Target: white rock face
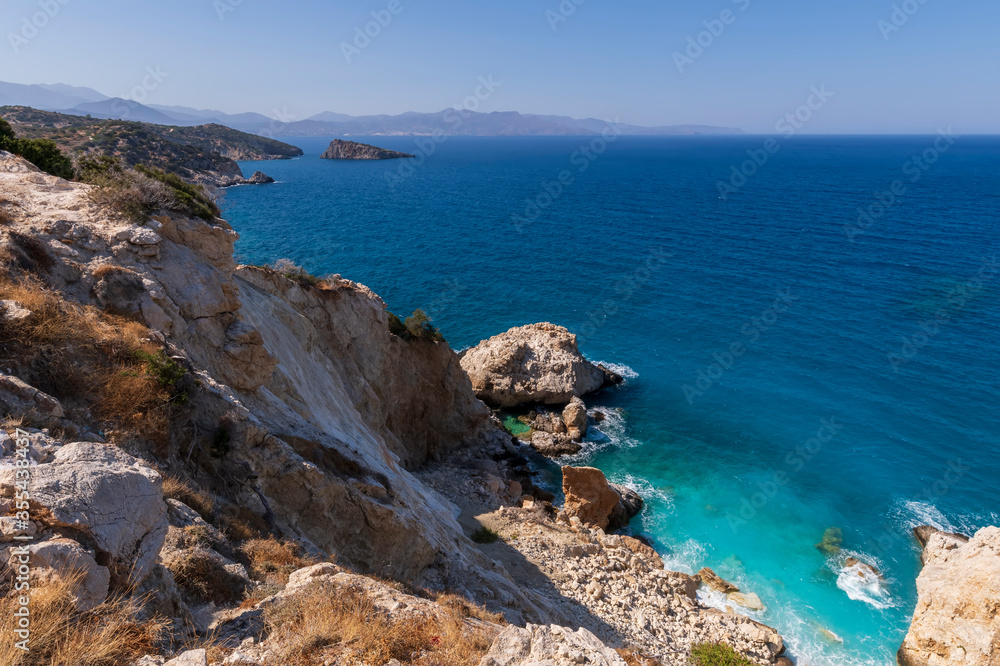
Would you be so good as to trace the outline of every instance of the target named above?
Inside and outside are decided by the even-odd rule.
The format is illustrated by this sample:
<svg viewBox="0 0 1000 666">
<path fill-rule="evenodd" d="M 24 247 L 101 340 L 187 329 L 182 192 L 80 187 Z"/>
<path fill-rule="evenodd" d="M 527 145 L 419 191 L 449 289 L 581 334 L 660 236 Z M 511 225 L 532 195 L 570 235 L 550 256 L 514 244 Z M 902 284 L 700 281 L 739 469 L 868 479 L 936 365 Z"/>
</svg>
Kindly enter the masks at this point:
<svg viewBox="0 0 1000 666">
<path fill-rule="evenodd" d="M 49 515 L 43 518 L 49 526 L 73 534 L 80 543 L 95 549 L 98 562 L 106 558 L 112 581 L 141 581 L 155 564 L 167 531 L 167 508 L 162 495 L 162 480 L 156 471 L 117 448 L 89 442 L 76 442 L 64 446 L 56 451 L 51 462 L 32 468 L 32 504 L 47 509 Z M 0 496 L 14 496 L 16 469 L 0 469 Z"/>
<path fill-rule="evenodd" d="M 994 666 L 1000 663 L 1000 528 L 989 527 L 981 530 L 967 543 L 941 532 L 933 534 L 927 540 L 924 552 L 924 567 L 917 580 L 918 602 L 910 629 L 897 656 L 901 666 Z"/>
<path fill-rule="evenodd" d="M 50 578 L 57 578 L 71 572 L 79 574 L 81 578 L 79 584 L 74 589 L 76 609 L 82 612 L 89 610 L 101 604 L 108 596 L 110 580 L 110 573 L 107 567 L 99 565 L 91 554 L 78 543 L 71 539 L 57 538 L 29 545 L 28 549 L 31 553 L 31 561 L 37 580 L 41 581 Z"/>
<path fill-rule="evenodd" d="M 494 642 L 488 654 L 480 661 L 479 666 L 574 666 L 578 664 L 590 664 L 596 666 L 626 666 L 626 662 L 613 650 L 604 645 L 595 635 L 583 628 L 576 631 L 555 625 L 543 626 L 529 624 L 526 628 L 511 626 L 504 630 Z"/>
<path fill-rule="evenodd" d="M 548 323 L 539 323 L 513 329 L 484 341 L 462 354 L 461 365 L 470 377 L 476 395 L 488 404 L 499 407 L 511 407 L 538 403 L 566 405 L 575 397 L 580 397 L 599 389 L 609 381 L 604 371 L 583 357 L 578 348 L 576 337 L 565 328 Z"/>
</svg>

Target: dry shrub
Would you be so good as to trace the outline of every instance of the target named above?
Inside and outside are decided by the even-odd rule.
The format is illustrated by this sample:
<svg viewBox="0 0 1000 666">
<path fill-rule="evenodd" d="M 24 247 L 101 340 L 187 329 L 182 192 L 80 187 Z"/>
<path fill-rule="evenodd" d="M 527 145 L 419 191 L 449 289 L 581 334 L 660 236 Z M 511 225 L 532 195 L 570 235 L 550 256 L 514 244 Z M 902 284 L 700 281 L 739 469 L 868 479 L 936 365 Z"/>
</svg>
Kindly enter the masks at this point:
<svg viewBox="0 0 1000 666">
<path fill-rule="evenodd" d="M 627 648 L 615 650 L 629 666 L 663 666 L 662 662 L 654 658 L 647 657 L 635 649 Z"/>
<path fill-rule="evenodd" d="M 96 204 L 107 207 L 132 221 L 145 221 L 153 211 L 174 207 L 177 202 L 173 191 L 167 184 L 134 170 L 117 171 L 113 177 L 109 176 L 98 181 L 96 186 L 90 190 L 89 197 Z"/>
<path fill-rule="evenodd" d="M 77 613 L 74 608 L 72 591 L 77 583 L 72 577 L 47 582 L 31 589 L 29 651 L 25 652 L 15 646 L 15 612 L 19 606 L 15 592 L 0 600 L 0 652 L 0 662 L 6 666 L 110 666 L 131 663 L 143 655 L 157 652 L 157 644 L 166 633 L 167 623 L 160 619 L 138 619 L 140 608 L 137 600 L 113 599 L 86 613 Z"/>
<path fill-rule="evenodd" d="M 261 537 L 269 532 L 269 526 L 264 518 L 246 507 L 232 504 L 227 504 L 222 510 L 215 515 L 214 525 L 220 529 L 232 542 L 239 543 Z"/>
<path fill-rule="evenodd" d="M 495 613 L 473 603 L 461 596 L 453 594 L 445 594 L 440 596 L 436 599 L 437 603 L 453 611 L 462 617 L 469 618 L 473 618 L 496 624 L 506 624 L 506 621 L 501 613 Z"/>
<path fill-rule="evenodd" d="M 240 551 L 245 555 L 249 563 L 249 573 L 254 580 L 274 585 L 283 585 L 287 583 L 290 574 L 297 570 L 317 563 L 315 559 L 301 554 L 301 548 L 293 542 L 282 541 L 272 537 L 252 539 L 240 546 Z"/>
<path fill-rule="evenodd" d="M 220 605 L 237 603 L 243 599 L 245 584 L 244 579 L 226 570 L 219 556 L 213 552 L 201 547 L 196 547 L 165 563 L 174 575 L 177 583 L 181 588 L 203 603 L 214 602 Z"/>
<path fill-rule="evenodd" d="M 4 208 L 0 208 L 0 224 L 5 226 L 14 223 L 16 219 L 9 211 Z"/>
<path fill-rule="evenodd" d="M 165 498 L 180 501 L 196 511 L 204 520 L 209 521 L 212 515 L 214 500 L 207 490 L 197 489 L 189 482 L 173 475 L 168 475 L 163 478 L 163 493 Z"/>
<path fill-rule="evenodd" d="M 158 347 L 148 339 L 148 329 L 136 321 L 104 313 L 96 308 L 71 303 L 33 278 L 17 280 L 0 278 L 0 299 L 15 300 L 34 314 L 21 321 L 7 320 L 0 322 L 0 361 L 29 383 L 63 400 L 76 399 L 93 408 L 97 415 L 128 433 L 134 433 L 158 443 L 166 441 L 168 423 L 170 394 L 148 371 L 146 358 L 158 352 Z"/>
<path fill-rule="evenodd" d="M 409 664 L 425 666 L 475 666 L 489 649 L 498 631 L 494 627 L 466 620 L 461 614 L 445 608 L 439 616 L 414 614 L 390 615 L 377 608 L 364 590 L 327 584 L 319 584 L 267 609 L 264 616 L 271 633 L 270 640 L 280 648 L 277 663 L 299 666 L 327 663 L 331 657 L 344 656 L 375 666 L 383 666 L 393 659 Z"/>
<path fill-rule="evenodd" d="M 118 266 L 111 264 L 100 264 L 93 272 L 93 277 L 95 280 L 99 280 L 107 275 L 125 273 L 130 273 L 134 275 L 134 271 Z"/>
</svg>

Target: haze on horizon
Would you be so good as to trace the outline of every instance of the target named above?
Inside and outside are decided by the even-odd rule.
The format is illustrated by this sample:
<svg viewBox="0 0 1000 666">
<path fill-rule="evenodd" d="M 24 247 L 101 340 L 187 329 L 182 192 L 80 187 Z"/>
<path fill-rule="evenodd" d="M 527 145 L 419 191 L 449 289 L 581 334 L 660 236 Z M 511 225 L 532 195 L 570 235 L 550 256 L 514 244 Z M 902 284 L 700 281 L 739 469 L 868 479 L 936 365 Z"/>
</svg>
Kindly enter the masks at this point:
<svg viewBox="0 0 1000 666">
<path fill-rule="evenodd" d="M 264 0 L 177 0 L 167 3 L 103 0 L 100 4 L 68 0 L 7 0 L 1 15 L 4 41 L 0 48 L 0 80 L 21 83 L 61 83 L 91 87 L 110 96 L 131 97 L 138 86 L 146 104 L 184 105 L 233 113 L 254 111 L 295 121 L 326 111 L 355 115 L 437 111 L 462 104 L 487 77 L 500 84 L 480 101 L 478 110 L 594 117 L 641 125 L 699 124 L 738 127 L 750 133 L 774 133 L 776 122 L 809 100 L 813 87 L 833 92 L 801 128 L 801 133 L 932 133 L 950 125 L 959 133 L 1000 133 L 1000 44 L 993 33 L 1000 20 L 1000 4 L 986 0 L 950 3 L 939 0 L 847 0 L 815 4 L 789 0 L 698 0 L 681 4 L 636 0 L 626 6 L 601 0 L 439 0 L 432 5 L 411 0 L 368 0 L 345 6 L 311 0 L 288 4 Z"/>
</svg>

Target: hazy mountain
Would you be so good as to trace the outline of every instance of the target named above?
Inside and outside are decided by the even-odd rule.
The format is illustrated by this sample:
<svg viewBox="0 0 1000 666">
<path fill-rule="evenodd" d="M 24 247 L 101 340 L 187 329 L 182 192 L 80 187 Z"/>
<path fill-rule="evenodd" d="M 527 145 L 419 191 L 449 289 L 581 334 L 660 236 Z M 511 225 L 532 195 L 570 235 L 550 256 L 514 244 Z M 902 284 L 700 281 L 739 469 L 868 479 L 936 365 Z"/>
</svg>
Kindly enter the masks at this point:
<svg viewBox="0 0 1000 666">
<path fill-rule="evenodd" d="M 625 135 L 675 135 L 742 134 L 740 129 L 697 125 L 647 127 L 609 122 L 592 118 L 578 119 L 566 116 L 526 114 L 515 112 L 481 113 L 448 109 L 433 113 L 410 112 L 397 115 L 354 116 L 326 111 L 304 120 L 285 123 L 254 112 L 231 114 L 216 110 L 174 105 L 145 105 L 118 98 L 108 98 L 96 90 L 60 84 L 42 85 L 25 85 L 0 82 L 0 105 L 20 105 L 100 118 L 133 120 L 166 125 L 192 126 L 214 123 L 242 131 L 270 136 L 309 136 L 324 137 L 347 136 L 424 135 L 439 134 L 474 136 L 594 135 L 599 134 L 610 126 Z"/>
<path fill-rule="evenodd" d="M 0 82 L 0 105 L 20 105 L 47 110 L 55 110 L 71 108 L 79 104 L 99 101 L 108 98 L 100 93 L 89 88 L 81 88 L 60 84 L 29 85 L 4 82 Z"/>
<path fill-rule="evenodd" d="M 101 101 L 83 103 L 62 111 L 66 113 L 85 116 L 89 115 L 95 118 L 128 120 L 167 125 L 177 124 L 176 119 L 161 112 L 133 101 L 120 98 L 112 98 Z"/>
</svg>

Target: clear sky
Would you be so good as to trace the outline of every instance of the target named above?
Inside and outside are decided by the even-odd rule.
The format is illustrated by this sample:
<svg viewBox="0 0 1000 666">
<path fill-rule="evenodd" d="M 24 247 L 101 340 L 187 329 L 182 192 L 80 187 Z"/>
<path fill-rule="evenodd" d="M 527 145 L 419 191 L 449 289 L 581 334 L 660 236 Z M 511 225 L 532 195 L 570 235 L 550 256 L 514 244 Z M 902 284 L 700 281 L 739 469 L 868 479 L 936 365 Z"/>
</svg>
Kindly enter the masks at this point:
<svg viewBox="0 0 1000 666">
<path fill-rule="evenodd" d="M 893 0 L 561 0 L 527 0 L 356 0 L 352 2 L 243 0 L 4 0 L 0 14 L 0 80 L 22 83 L 66 83 L 92 87 L 108 95 L 127 97 L 153 67 L 166 74 L 144 93 L 146 103 L 177 104 L 235 112 L 283 113 L 292 121 L 326 110 L 355 115 L 442 110 L 475 93 L 479 77 L 491 77 L 500 85 L 478 109 L 594 117 L 646 125 L 695 123 L 739 127 L 749 132 L 772 133 L 776 122 L 809 99 L 811 86 L 824 87 L 833 94 L 800 130 L 809 133 L 870 132 L 933 133 L 938 126 L 951 125 L 960 133 L 1000 133 L 1000 3 L 995 0 L 894 0 L 899 10 L 893 23 Z M 342 45 L 355 42 L 355 29 L 373 21 L 372 11 L 392 18 L 365 47 L 345 58 Z M 32 34 L 23 22 L 47 7 L 53 15 L 27 42 L 12 46 L 11 35 Z M 683 53 L 702 31 L 703 50 Z M 679 64 L 675 52 L 692 58 Z"/>
</svg>

